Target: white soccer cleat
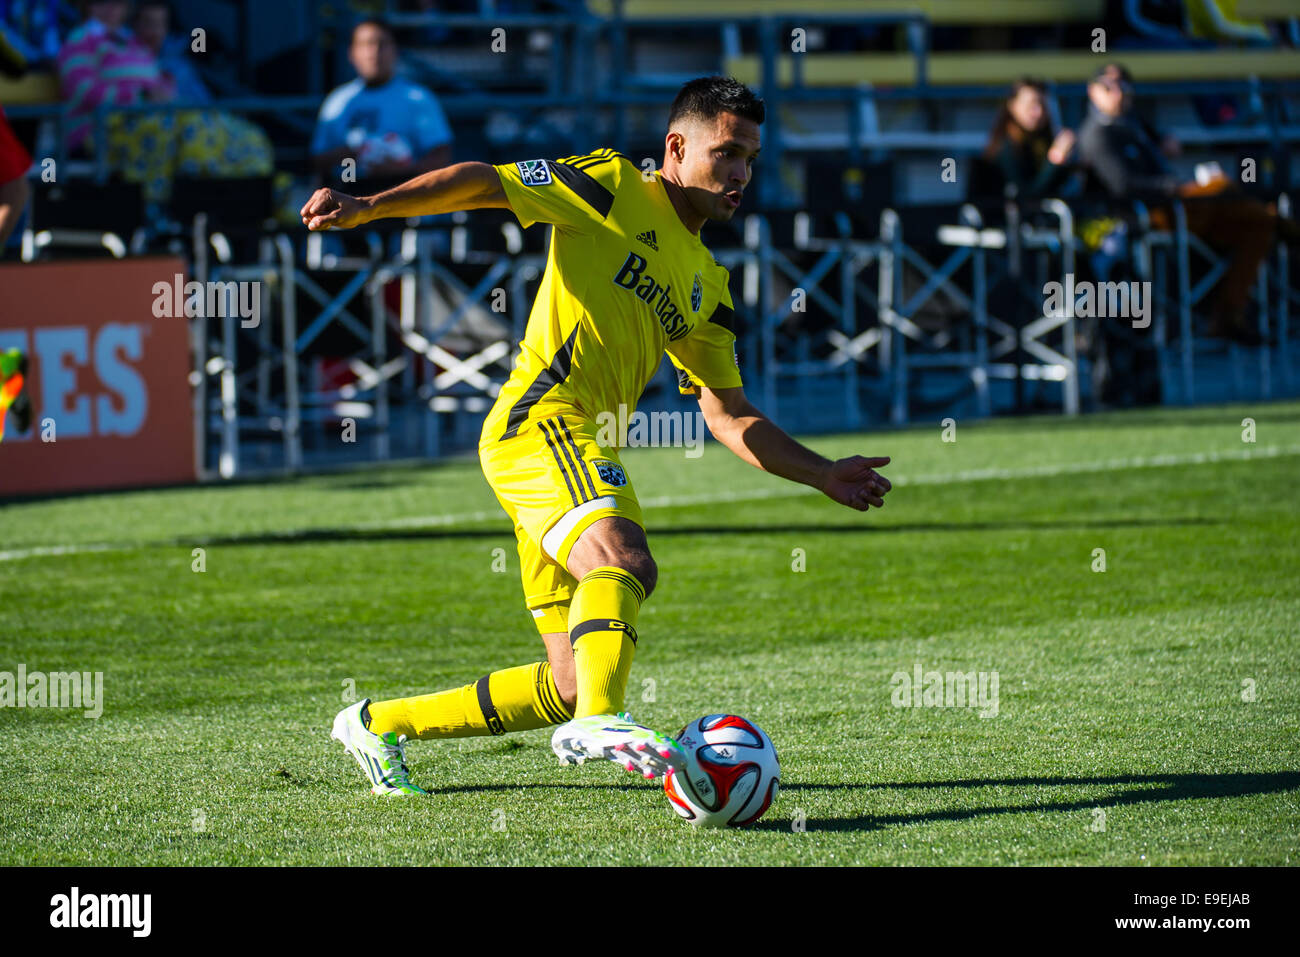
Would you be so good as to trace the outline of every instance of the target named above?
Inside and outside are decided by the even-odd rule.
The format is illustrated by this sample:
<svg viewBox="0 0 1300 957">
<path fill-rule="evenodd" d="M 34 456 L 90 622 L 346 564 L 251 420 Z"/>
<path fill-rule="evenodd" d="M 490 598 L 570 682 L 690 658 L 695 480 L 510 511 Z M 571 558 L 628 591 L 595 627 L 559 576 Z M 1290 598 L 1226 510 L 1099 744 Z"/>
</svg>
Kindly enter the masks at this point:
<svg viewBox="0 0 1300 957">
<path fill-rule="evenodd" d="M 591 758 L 601 758 L 614 761 L 626 770 L 639 773 L 647 779 L 686 768 L 686 753 L 675 740 L 634 722 L 627 712 L 616 715 L 600 714 L 575 718 L 557 728 L 552 736 L 552 748 L 562 764 L 580 764 Z"/>
<path fill-rule="evenodd" d="M 390 796 L 421 795 L 430 793 L 411 783 L 402 748 L 407 739 L 405 735 L 399 736 L 391 731 L 379 736 L 368 729 L 368 708 L 369 698 L 340 711 L 334 721 L 330 737 L 341 742 L 349 753 L 353 755 L 372 784 L 372 794 Z"/>
</svg>

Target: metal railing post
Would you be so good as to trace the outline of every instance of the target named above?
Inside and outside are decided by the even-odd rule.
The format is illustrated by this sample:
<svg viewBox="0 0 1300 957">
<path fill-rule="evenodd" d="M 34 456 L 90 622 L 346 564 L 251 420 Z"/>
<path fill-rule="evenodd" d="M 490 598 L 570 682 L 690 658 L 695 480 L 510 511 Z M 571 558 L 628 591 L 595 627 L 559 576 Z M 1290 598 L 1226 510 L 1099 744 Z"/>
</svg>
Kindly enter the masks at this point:
<svg viewBox="0 0 1300 957">
<path fill-rule="evenodd" d="M 986 257 L 983 234 L 983 221 L 976 207 L 966 203 L 959 211 L 963 222 L 975 231 L 976 241 L 972 253 L 972 316 L 974 328 L 974 365 L 972 372 L 976 393 L 977 414 L 981 417 L 988 417 L 991 413 L 991 401 L 989 383 L 987 332 L 987 296 Z"/>
<path fill-rule="evenodd" d="M 902 332 L 895 325 L 897 317 L 893 306 L 899 301 L 901 289 L 901 227 L 898 213 L 890 207 L 881 212 L 880 235 L 882 245 L 880 257 L 879 286 L 879 315 L 882 326 L 881 361 L 891 391 L 890 406 L 890 420 L 896 424 L 906 423 L 908 411 L 905 347 Z"/>
<path fill-rule="evenodd" d="M 195 366 L 193 405 L 194 429 L 194 447 L 196 476 L 202 480 L 208 473 L 206 461 L 207 435 L 207 391 L 208 327 L 206 309 L 191 321 L 190 327 Z M 193 270 L 196 281 L 206 284 L 208 278 L 207 213 L 199 213 L 194 217 L 191 236 L 193 260 Z"/>
<path fill-rule="evenodd" d="M 302 466 L 300 371 L 297 352 L 296 277 L 293 244 L 285 234 L 281 233 L 274 238 L 280 264 L 282 341 L 281 350 L 285 392 L 282 431 L 285 453 L 285 466 L 290 471 L 299 471 Z"/>
<path fill-rule="evenodd" d="M 1076 334 L 1076 320 L 1073 299 L 1067 305 L 1066 319 L 1062 327 L 1064 338 L 1062 351 L 1067 360 L 1066 379 L 1063 386 L 1064 396 L 1064 410 L 1067 415 L 1078 415 L 1080 402 Z M 1058 198 L 1044 201 L 1044 206 L 1057 215 L 1063 274 L 1075 274 L 1075 255 L 1073 214 L 1068 204 Z"/>
<path fill-rule="evenodd" d="M 1279 286 L 1279 297 L 1277 317 L 1280 368 L 1283 387 L 1289 389 L 1293 381 L 1291 368 L 1289 334 L 1289 254 L 1287 242 L 1278 242 L 1277 247 Z M 1279 215 L 1286 218 L 1291 218 L 1291 202 L 1288 194 L 1284 193 L 1278 196 L 1277 206 Z"/>
<path fill-rule="evenodd" d="M 387 265 L 376 268 L 369 282 L 369 297 L 371 312 L 371 363 L 377 377 L 374 387 L 373 409 L 374 413 L 374 440 L 375 457 L 381 461 L 390 458 L 389 411 L 387 378 L 383 373 L 386 355 L 386 322 L 384 296 L 384 287 L 391 274 Z"/>
<path fill-rule="evenodd" d="M 1182 358 L 1183 404 L 1192 404 L 1194 397 L 1194 374 L 1193 370 L 1194 348 L 1192 336 L 1190 257 L 1185 208 L 1181 202 L 1175 200 L 1172 205 L 1174 214 L 1177 278 L 1179 294 L 1180 344 Z"/>
</svg>

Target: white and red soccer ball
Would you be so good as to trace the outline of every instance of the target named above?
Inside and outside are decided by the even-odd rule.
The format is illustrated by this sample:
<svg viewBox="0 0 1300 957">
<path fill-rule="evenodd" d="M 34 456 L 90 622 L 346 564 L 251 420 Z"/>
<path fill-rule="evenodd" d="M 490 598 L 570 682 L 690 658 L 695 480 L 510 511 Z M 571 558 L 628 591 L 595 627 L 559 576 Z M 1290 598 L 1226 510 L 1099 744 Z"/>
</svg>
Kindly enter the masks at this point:
<svg viewBox="0 0 1300 957">
<path fill-rule="evenodd" d="M 771 739 L 754 723 L 737 715 L 711 714 L 692 721 L 676 736 L 688 759 L 684 772 L 670 773 L 664 777 L 664 790 L 673 809 L 692 824 L 704 827 L 742 827 L 754 823 L 767 811 L 777 794 L 780 776 L 779 758 Z"/>
</svg>

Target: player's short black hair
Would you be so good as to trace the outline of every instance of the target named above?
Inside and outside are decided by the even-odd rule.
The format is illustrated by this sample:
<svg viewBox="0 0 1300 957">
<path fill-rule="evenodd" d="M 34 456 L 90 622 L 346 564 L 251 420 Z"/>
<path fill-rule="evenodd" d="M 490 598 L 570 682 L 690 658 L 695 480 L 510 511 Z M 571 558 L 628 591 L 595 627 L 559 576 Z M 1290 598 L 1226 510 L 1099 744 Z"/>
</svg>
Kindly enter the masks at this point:
<svg viewBox="0 0 1300 957">
<path fill-rule="evenodd" d="M 731 76 L 705 76 L 688 81 L 677 94 L 671 106 L 668 122 L 669 127 L 685 116 L 713 120 L 719 113 L 732 113 L 762 125 L 765 118 L 765 102 L 745 85 Z"/>
</svg>

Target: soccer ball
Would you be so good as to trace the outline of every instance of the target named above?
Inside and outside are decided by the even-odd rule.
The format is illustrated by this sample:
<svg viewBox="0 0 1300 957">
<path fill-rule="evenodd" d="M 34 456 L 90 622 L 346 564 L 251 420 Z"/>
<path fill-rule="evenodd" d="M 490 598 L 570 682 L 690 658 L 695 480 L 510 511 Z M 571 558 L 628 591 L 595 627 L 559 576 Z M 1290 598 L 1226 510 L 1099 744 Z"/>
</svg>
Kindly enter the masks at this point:
<svg viewBox="0 0 1300 957">
<path fill-rule="evenodd" d="M 664 790 L 673 809 L 692 824 L 704 827 L 746 826 L 758 820 L 767 810 L 777 795 L 780 773 L 779 759 L 771 739 L 754 723 L 736 715 L 711 714 L 692 721 L 676 737 L 686 754 L 687 766 L 684 772 L 667 774 L 664 779 Z"/>
</svg>

